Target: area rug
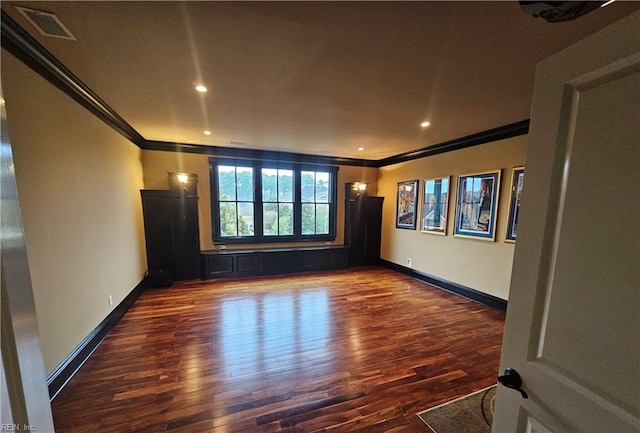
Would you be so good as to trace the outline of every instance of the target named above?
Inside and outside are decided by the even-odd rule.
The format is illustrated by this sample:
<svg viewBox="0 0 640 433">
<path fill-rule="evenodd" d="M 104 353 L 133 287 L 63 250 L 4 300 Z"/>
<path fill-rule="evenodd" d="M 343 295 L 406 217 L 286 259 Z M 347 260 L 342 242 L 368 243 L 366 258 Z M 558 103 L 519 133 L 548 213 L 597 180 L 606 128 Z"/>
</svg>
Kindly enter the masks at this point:
<svg viewBox="0 0 640 433">
<path fill-rule="evenodd" d="M 484 389 L 426 410 L 416 415 L 435 433 L 491 433 L 491 425 L 493 417 L 493 411 L 496 388 L 495 385 Z"/>
</svg>

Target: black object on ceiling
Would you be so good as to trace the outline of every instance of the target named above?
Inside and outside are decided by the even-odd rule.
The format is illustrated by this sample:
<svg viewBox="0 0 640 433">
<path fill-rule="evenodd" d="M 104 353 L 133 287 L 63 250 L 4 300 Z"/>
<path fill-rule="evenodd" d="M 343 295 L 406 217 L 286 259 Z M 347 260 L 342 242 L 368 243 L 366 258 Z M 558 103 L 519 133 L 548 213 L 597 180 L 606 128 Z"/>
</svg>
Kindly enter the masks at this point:
<svg viewBox="0 0 640 433">
<path fill-rule="evenodd" d="M 519 1 L 520 6 L 524 11 L 537 18 L 542 18 L 551 23 L 567 21 L 572 20 L 602 6 L 607 1 Z"/>
</svg>

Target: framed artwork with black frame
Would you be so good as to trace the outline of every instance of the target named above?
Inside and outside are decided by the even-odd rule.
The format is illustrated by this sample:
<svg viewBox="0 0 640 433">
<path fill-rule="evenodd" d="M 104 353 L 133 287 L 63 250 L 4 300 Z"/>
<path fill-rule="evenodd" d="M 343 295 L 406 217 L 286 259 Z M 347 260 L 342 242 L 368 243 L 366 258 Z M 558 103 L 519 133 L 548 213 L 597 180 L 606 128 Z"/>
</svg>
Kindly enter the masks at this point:
<svg viewBox="0 0 640 433">
<path fill-rule="evenodd" d="M 448 204 L 450 187 L 450 176 L 424 180 L 421 227 L 421 231 L 425 233 L 430 233 L 442 235 L 446 235 L 447 227 Z"/>
<path fill-rule="evenodd" d="M 455 227 L 454 236 L 493 241 L 495 240 L 495 234 L 500 182 L 501 170 L 490 171 L 459 176 L 458 180 Z"/>
<path fill-rule="evenodd" d="M 418 197 L 418 180 L 412 180 L 397 183 L 397 197 L 396 220 L 396 228 L 408 229 L 415 230 L 417 225 L 417 218 L 416 197 Z"/>
<path fill-rule="evenodd" d="M 509 205 L 509 212 L 507 226 L 507 230 L 505 238 L 505 242 L 515 242 L 516 240 L 518 221 L 519 210 L 521 199 L 524 180 L 524 173 L 525 169 L 522 165 L 521 167 L 514 167 L 512 170 L 512 175 L 510 196 Z"/>
</svg>

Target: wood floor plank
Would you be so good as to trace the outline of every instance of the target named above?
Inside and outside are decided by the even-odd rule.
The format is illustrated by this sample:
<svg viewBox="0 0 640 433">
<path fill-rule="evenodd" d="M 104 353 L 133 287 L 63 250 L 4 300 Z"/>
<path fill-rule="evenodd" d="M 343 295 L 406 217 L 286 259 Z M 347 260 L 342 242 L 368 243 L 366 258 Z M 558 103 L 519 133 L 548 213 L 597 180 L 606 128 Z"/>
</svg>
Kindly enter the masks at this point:
<svg viewBox="0 0 640 433">
<path fill-rule="evenodd" d="M 366 432 L 428 432 L 415 413 L 496 383 L 505 313 L 446 292 L 379 266 L 332 272 L 321 272 L 290 276 L 191 282 L 145 291 L 51 405 L 57 433 L 88 432 L 216 432 L 223 433 Z"/>
</svg>

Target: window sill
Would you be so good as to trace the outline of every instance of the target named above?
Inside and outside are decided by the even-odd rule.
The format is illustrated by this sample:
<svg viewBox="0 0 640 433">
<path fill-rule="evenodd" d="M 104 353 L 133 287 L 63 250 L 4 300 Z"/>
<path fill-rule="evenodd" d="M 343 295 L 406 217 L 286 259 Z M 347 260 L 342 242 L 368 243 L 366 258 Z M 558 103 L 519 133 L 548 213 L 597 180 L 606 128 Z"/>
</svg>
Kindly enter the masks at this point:
<svg viewBox="0 0 640 433">
<path fill-rule="evenodd" d="M 284 236 L 262 237 L 217 237 L 213 239 L 215 245 L 231 245 L 254 244 L 274 244 L 283 243 L 306 242 L 322 242 L 333 241 L 337 238 L 335 234 L 327 234 L 329 235 L 314 236 L 312 237 L 298 236 L 282 237 Z"/>
</svg>

